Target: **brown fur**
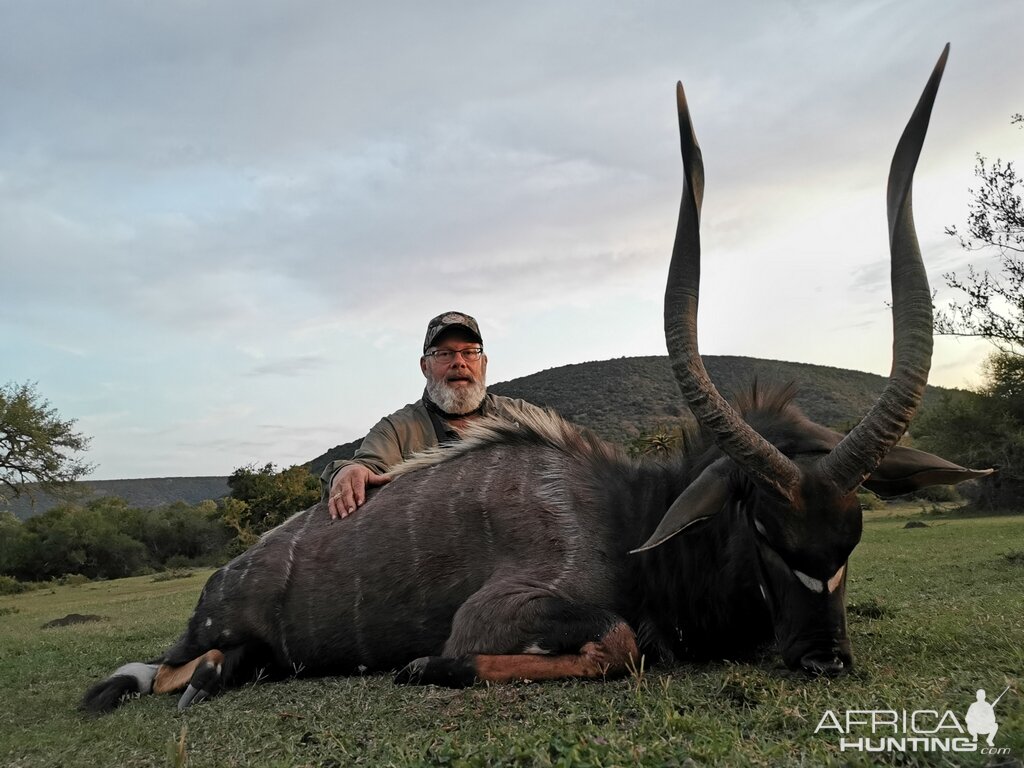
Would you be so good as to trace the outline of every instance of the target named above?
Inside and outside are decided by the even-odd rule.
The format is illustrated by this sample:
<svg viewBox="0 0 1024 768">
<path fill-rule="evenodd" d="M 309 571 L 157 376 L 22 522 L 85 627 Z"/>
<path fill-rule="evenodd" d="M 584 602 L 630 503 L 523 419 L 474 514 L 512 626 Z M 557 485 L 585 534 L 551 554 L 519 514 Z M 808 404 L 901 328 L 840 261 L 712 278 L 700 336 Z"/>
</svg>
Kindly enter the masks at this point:
<svg viewBox="0 0 1024 768">
<path fill-rule="evenodd" d="M 608 678 L 622 676 L 638 665 L 640 656 L 635 634 L 626 623 L 618 623 L 598 641 L 585 644 L 578 654 L 566 654 L 550 656 L 528 654 L 506 655 L 479 655 L 475 657 L 476 673 L 479 680 L 493 682 L 506 682 L 520 680 L 546 680 L 572 677 L 589 678 Z"/>
<path fill-rule="evenodd" d="M 188 686 L 196 669 L 202 664 L 208 662 L 218 665 L 222 665 L 225 657 L 221 651 L 214 649 L 203 654 L 182 665 L 177 666 L 162 664 L 157 672 L 153 687 L 153 693 L 158 694 L 175 692 L 183 690 Z"/>
</svg>

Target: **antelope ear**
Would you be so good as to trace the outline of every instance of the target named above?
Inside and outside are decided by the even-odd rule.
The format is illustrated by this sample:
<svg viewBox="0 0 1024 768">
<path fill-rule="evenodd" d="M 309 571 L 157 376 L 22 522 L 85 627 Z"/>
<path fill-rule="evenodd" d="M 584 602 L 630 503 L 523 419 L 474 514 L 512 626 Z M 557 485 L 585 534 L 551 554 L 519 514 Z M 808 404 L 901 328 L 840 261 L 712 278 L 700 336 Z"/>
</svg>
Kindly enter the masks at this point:
<svg viewBox="0 0 1024 768">
<path fill-rule="evenodd" d="M 663 543 L 676 534 L 693 524 L 709 518 L 720 511 L 727 501 L 729 490 L 729 475 L 734 462 L 727 457 L 723 457 L 712 463 L 677 497 L 663 517 L 655 531 L 644 544 L 629 553 L 632 554 L 650 549 Z"/>
<path fill-rule="evenodd" d="M 921 488 L 936 485 L 956 484 L 968 480 L 984 477 L 994 473 L 994 469 L 976 470 L 967 469 L 929 453 L 902 446 L 894 446 L 880 464 L 861 485 L 884 497 L 896 496 L 912 492 Z"/>
</svg>

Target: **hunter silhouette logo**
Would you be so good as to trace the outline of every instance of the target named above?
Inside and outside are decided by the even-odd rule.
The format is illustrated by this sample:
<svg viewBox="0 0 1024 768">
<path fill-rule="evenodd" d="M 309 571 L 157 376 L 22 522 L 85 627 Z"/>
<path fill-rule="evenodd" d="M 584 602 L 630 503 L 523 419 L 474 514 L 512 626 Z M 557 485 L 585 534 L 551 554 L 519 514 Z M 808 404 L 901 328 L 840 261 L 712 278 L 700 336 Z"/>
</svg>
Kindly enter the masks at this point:
<svg viewBox="0 0 1024 768">
<path fill-rule="evenodd" d="M 990 705 L 986 699 L 986 693 L 984 689 L 978 689 L 976 695 L 976 701 L 970 705 L 965 717 L 967 729 L 976 743 L 979 735 L 987 737 L 987 743 L 989 747 L 994 747 L 994 738 L 999 728 L 995 716 L 994 707 L 1010 688 L 1008 686 Z"/>
</svg>

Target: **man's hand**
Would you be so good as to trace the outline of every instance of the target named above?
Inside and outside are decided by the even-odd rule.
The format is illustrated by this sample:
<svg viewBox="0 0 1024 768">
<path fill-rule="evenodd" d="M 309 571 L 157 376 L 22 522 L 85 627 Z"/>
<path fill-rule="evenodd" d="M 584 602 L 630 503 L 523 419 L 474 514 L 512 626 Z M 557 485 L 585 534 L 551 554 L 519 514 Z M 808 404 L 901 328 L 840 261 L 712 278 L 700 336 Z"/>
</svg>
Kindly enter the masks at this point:
<svg viewBox="0 0 1024 768">
<path fill-rule="evenodd" d="M 346 517 L 354 511 L 365 502 L 366 488 L 384 485 L 391 481 L 392 477 L 388 475 L 379 475 L 374 473 L 366 467 L 360 464 L 352 464 L 345 467 L 336 474 L 332 483 L 329 496 L 329 509 L 332 520 Z"/>
</svg>

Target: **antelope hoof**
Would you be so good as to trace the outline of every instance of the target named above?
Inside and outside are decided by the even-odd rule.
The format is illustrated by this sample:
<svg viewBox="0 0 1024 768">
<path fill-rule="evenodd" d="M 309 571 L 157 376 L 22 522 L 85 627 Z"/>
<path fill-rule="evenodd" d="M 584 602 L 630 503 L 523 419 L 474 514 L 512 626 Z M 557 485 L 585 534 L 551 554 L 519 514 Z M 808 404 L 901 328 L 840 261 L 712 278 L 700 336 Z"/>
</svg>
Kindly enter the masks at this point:
<svg viewBox="0 0 1024 768">
<path fill-rule="evenodd" d="M 801 658 L 800 665 L 803 671 L 815 677 L 835 677 L 848 672 L 852 665 L 849 659 L 844 660 L 840 653 L 808 653 Z"/>
<path fill-rule="evenodd" d="M 435 685 L 452 688 L 463 688 L 473 685 L 476 680 L 476 669 L 470 656 L 456 658 L 446 657 L 422 657 L 413 661 L 397 673 L 394 679 L 395 683 L 401 685 Z"/>
<path fill-rule="evenodd" d="M 193 704 L 198 703 L 209 697 L 209 693 L 203 690 L 198 689 L 190 683 L 178 701 L 177 708 L 179 712 L 186 710 Z"/>
<path fill-rule="evenodd" d="M 189 684 L 179 700 L 177 706 L 178 711 L 183 711 L 193 704 L 198 703 L 210 697 L 220 681 L 221 671 L 221 665 L 206 661 L 199 665 L 193 674 Z"/>
<path fill-rule="evenodd" d="M 394 683 L 401 685 L 416 685 L 421 684 L 422 675 L 425 668 L 430 661 L 430 657 L 423 657 L 413 661 L 408 664 L 397 673 L 394 678 Z"/>
</svg>

